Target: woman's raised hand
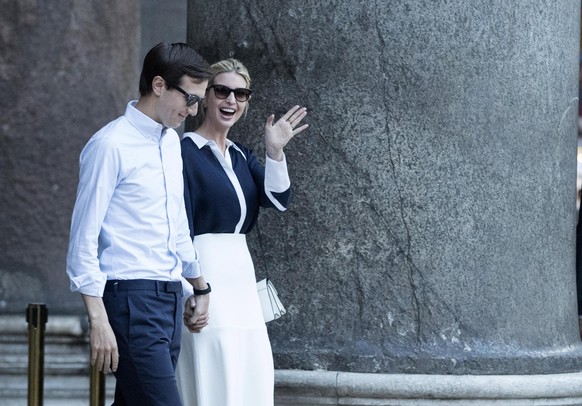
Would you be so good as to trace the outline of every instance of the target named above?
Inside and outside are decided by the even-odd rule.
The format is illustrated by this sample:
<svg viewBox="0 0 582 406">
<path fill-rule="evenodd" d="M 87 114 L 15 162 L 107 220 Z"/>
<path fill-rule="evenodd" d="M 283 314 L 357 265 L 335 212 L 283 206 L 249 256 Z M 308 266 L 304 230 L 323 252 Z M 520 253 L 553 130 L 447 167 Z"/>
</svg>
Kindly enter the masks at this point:
<svg viewBox="0 0 582 406">
<path fill-rule="evenodd" d="M 265 126 L 265 142 L 267 154 L 272 160 L 281 161 L 283 158 L 283 149 L 292 138 L 306 129 L 310 125 L 306 124 L 299 126 L 302 120 L 307 114 L 307 109 L 297 105 L 293 107 L 278 120 L 274 124 L 274 115 L 268 116 Z"/>
</svg>

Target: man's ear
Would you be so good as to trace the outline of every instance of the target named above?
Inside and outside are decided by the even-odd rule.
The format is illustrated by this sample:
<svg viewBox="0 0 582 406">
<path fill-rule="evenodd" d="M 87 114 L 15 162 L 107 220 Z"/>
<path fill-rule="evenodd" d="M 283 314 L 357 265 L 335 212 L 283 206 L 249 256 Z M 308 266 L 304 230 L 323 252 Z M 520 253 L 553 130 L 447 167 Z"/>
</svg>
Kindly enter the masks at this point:
<svg viewBox="0 0 582 406">
<path fill-rule="evenodd" d="M 166 83 L 164 79 L 160 76 L 155 76 L 152 81 L 152 90 L 155 95 L 160 96 L 162 92 L 165 88 L 166 87 Z"/>
</svg>

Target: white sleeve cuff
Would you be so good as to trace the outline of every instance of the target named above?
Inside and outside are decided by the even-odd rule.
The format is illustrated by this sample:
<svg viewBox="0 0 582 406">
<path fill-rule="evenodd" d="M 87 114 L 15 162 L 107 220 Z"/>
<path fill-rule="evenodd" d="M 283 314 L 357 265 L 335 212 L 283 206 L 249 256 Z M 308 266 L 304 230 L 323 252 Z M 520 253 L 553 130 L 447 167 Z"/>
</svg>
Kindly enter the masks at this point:
<svg viewBox="0 0 582 406">
<path fill-rule="evenodd" d="M 287 167 L 285 154 L 282 161 L 276 161 L 266 156 L 265 167 L 265 190 L 276 193 L 282 193 L 289 189 L 291 185 Z"/>
<path fill-rule="evenodd" d="M 187 266 L 184 266 L 183 273 L 182 271 L 182 276 L 185 278 L 192 279 L 197 278 L 201 276 L 200 266 L 198 261 L 197 259 L 193 261 Z"/>
</svg>

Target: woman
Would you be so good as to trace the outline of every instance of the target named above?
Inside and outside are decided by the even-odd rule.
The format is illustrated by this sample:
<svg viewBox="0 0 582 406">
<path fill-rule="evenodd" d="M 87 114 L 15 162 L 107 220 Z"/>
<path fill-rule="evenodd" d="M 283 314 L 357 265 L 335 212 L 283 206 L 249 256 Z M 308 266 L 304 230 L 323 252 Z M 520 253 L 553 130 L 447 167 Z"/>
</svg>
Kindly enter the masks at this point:
<svg viewBox="0 0 582 406">
<path fill-rule="evenodd" d="M 265 126 L 266 163 L 264 168 L 250 149 L 228 139 L 230 128 L 246 113 L 251 95 L 249 72 L 239 61 L 229 58 L 211 66 L 213 76 L 206 91 L 203 107 L 205 116 L 201 126 L 194 132 L 185 133 L 182 142 L 182 151 L 186 209 L 191 233 L 205 278 L 212 286 L 209 312 L 210 316 L 207 327 L 189 324 L 185 315 L 181 351 L 176 374 L 184 405 L 209 406 L 273 406 L 274 372 L 271 349 L 257 293 L 254 269 L 245 237 L 257 220 L 259 207 L 274 207 L 281 211 L 285 210 L 290 196 L 290 185 L 283 148 L 293 137 L 307 128 L 307 124 L 298 126 L 307 113 L 304 107 L 294 106 L 275 123 L 273 114 L 267 118 Z"/>
</svg>

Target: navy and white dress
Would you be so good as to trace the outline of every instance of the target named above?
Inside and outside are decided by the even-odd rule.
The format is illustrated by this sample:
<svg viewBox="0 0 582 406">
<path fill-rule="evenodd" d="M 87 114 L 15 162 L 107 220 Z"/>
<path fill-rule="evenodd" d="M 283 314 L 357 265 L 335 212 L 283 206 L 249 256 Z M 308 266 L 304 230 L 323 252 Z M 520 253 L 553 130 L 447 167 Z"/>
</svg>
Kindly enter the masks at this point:
<svg viewBox="0 0 582 406">
<path fill-rule="evenodd" d="M 272 406 L 274 394 L 274 371 L 272 353 L 257 293 L 254 268 L 246 241 L 246 235 L 256 223 L 260 207 L 274 207 L 284 212 L 290 199 L 290 183 L 285 160 L 279 163 L 267 157 L 264 168 L 250 149 L 227 140 L 226 154 L 222 155 L 214 141 L 207 140 L 197 133 L 185 133 L 181 144 L 182 150 L 186 211 L 202 274 L 212 287 L 209 312 L 209 325 L 199 333 L 193 335 L 183 325 L 182 334 L 182 345 L 176 373 L 179 389 L 185 406 Z"/>
</svg>

